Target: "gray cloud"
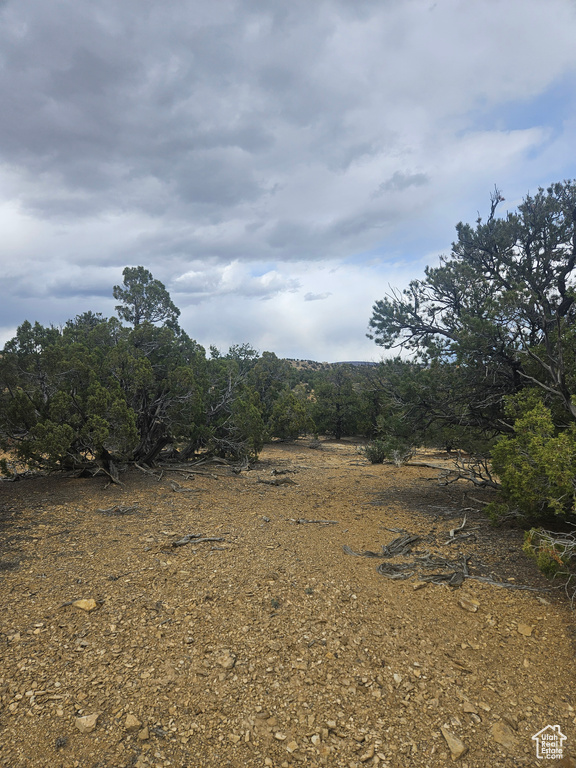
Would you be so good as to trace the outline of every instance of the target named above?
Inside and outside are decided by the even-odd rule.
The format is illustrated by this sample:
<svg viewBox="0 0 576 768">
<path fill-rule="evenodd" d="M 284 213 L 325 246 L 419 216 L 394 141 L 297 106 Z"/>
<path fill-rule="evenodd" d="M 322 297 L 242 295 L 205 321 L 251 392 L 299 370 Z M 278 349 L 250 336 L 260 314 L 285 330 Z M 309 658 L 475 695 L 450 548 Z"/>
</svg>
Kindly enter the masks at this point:
<svg viewBox="0 0 576 768">
<path fill-rule="evenodd" d="M 424 186 L 430 182 L 428 175 L 424 173 L 405 173 L 397 170 L 387 181 L 382 183 L 375 194 L 376 197 L 390 191 L 395 192 L 400 192 L 416 186 Z"/>
<path fill-rule="evenodd" d="M 317 293 L 307 292 L 304 296 L 304 300 L 308 302 L 313 301 L 317 301 L 326 299 L 332 295 L 332 292 Z"/>
<path fill-rule="evenodd" d="M 0 3 L 0 262 L 3 275 L 0 327 L 12 327 L 34 312 L 57 323 L 82 310 L 113 311 L 112 289 L 125 265 L 144 264 L 172 290 L 180 303 L 190 307 L 190 322 L 203 323 L 193 308 L 212 306 L 225 318 L 224 307 L 241 305 L 247 328 L 256 326 L 262 304 L 271 315 L 271 296 L 279 306 L 277 338 L 290 345 L 291 311 L 297 312 L 303 298 L 313 327 L 302 330 L 301 343 L 337 343 L 319 328 L 331 305 L 343 305 L 350 282 L 367 280 L 366 309 L 355 309 L 354 332 L 363 335 L 372 299 L 387 286 L 386 262 L 402 263 L 443 250 L 453 237 L 454 222 L 475 218 L 496 181 L 510 200 L 539 185 L 575 174 L 569 164 L 576 131 L 576 116 L 569 112 L 576 71 L 576 12 L 570 0 L 511 0 L 500 9 L 496 28 L 489 0 L 466 4 L 451 0 L 434 5 L 426 0 L 326 0 L 322 2 L 267 0 L 183 0 L 161 5 L 152 1 L 8 0 Z M 500 108 L 537 99 L 559 81 L 567 83 L 563 123 L 550 130 L 548 113 L 509 127 Z M 357 271 L 319 293 L 307 276 L 312 264 L 337 266 L 344 260 Z M 369 261 L 372 272 L 359 269 Z M 331 294 L 340 301 L 321 301 Z"/>
</svg>

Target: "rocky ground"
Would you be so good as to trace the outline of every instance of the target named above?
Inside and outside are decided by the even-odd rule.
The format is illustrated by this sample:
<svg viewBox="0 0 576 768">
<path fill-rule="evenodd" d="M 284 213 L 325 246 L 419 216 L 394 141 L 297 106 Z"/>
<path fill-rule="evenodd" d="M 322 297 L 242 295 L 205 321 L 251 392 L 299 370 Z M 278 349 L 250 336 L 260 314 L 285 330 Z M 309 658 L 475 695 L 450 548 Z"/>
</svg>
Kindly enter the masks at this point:
<svg viewBox="0 0 576 768">
<path fill-rule="evenodd" d="M 434 469 L 369 465 L 353 444 L 300 442 L 267 446 L 258 465 L 236 475 L 226 466 L 204 465 L 190 475 L 171 470 L 158 479 L 134 469 L 122 475 L 123 486 L 106 486 L 106 479 L 32 478 L 0 485 L 0 650 L 0 765 L 15 768 L 52 766 L 65 768 L 325 766 L 447 766 L 454 760 L 463 768 L 543 765 L 531 737 L 547 725 L 559 725 L 565 737 L 563 767 L 576 765 L 576 617 L 562 591 L 551 587 L 521 551 L 521 532 L 491 528 L 462 483 L 440 488 Z M 457 573 L 468 556 L 468 574 L 530 589 L 511 589 L 466 577 L 460 587 L 421 581 L 432 573 Z M 408 533 L 420 536 L 403 554 L 388 559 L 353 556 L 342 549 L 375 551 Z M 402 579 L 382 576 L 376 566 L 411 562 Z"/>
</svg>

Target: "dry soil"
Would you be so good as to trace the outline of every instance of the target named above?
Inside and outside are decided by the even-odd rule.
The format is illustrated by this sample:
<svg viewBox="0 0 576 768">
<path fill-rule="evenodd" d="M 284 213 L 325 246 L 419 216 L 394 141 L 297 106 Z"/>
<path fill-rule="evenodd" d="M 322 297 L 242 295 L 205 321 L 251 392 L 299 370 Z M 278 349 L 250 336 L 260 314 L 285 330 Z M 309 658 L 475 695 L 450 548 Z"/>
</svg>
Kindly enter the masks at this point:
<svg viewBox="0 0 576 768">
<path fill-rule="evenodd" d="M 478 493 L 467 496 L 464 484 L 439 487 L 434 468 L 370 466 L 353 442 L 300 442 L 267 446 L 257 466 L 236 475 L 228 466 L 203 465 L 192 474 L 172 470 L 157 478 L 133 468 L 121 476 L 123 486 L 106 486 L 106 479 L 40 477 L 0 483 L 0 765 L 12 768 L 232 767 L 293 766 L 446 766 L 454 763 L 465 768 L 549 765 L 573 766 L 576 753 L 576 617 L 563 593 L 543 578 L 521 550 L 521 531 L 492 528 L 481 512 Z M 468 578 L 460 587 L 422 582 L 419 577 L 450 569 L 424 567 L 426 554 L 459 564 L 468 558 L 469 574 L 528 589 L 512 589 Z M 537 760 L 534 735 L 548 725 L 560 725 L 565 762 Z M 420 536 L 412 551 L 390 560 L 345 554 L 344 544 L 355 552 L 374 551 L 407 533 Z M 390 580 L 376 571 L 380 563 L 411 563 L 412 577 Z M 173 546 L 186 535 L 194 537 L 185 545 Z"/>
</svg>

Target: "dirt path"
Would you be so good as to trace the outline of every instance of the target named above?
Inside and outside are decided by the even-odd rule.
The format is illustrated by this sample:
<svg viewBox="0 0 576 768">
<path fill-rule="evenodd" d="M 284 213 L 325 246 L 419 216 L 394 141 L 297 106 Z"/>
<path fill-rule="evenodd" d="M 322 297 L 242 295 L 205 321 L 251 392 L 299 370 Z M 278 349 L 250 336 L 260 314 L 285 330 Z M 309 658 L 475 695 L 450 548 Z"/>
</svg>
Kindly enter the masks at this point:
<svg viewBox="0 0 576 768">
<path fill-rule="evenodd" d="M 110 768 L 155 766 L 260 768 L 264 766 L 447 766 L 460 747 L 441 732 L 443 727 L 468 747 L 456 764 L 476 768 L 551 764 L 537 759 L 533 735 L 548 725 L 559 725 L 565 737 L 563 768 L 574 764 L 568 753 L 576 756 L 576 616 L 557 592 L 511 590 L 467 578 L 460 588 L 384 578 L 375 568 L 382 562 L 413 562 L 427 550 L 455 562 L 468 555 L 470 572 L 542 589 L 550 586 L 520 550 L 520 533 L 493 530 L 464 495 L 464 486 L 439 488 L 431 468 L 370 466 L 351 444 L 327 443 L 313 451 L 305 441 L 267 448 L 257 469 L 234 476 L 227 467 L 210 467 L 191 478 L 173 472 L 158 481 L 135 470 L 122 476 L 126 486 L 104 488 L 105 480 L 35 479 L 0 484 L 0 655 L 0 766 Z M 377 550 L 405 532 L 421 536 L 412 553 L 390 561 L 346 555 L 342 548 Z M 446 545 L 466 513 L 469 537 Z M 173 547 L 187 533 L 222 539 Z M 98 601 L 91 612 L 71 604 L 78 599 Z M 277 478 L 293 482 L 276 486 L 257 481 Z M 337 521 L 326 525 L 298 519 Z"/>
</svg>

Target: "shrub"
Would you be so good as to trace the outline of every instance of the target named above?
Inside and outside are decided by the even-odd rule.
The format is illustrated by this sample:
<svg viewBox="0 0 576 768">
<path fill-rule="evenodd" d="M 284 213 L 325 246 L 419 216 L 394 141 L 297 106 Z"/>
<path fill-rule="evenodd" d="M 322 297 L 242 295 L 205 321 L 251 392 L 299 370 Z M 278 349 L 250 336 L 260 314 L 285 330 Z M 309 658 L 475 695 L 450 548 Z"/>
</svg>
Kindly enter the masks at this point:
<svg viewBox="0 0 576 768">
<path fill-rule="evenodd" d="M 403 440 L 393 437 L 389 437 L 385 439 L 378 439 L 371 442 L 363 449 L 366 456 L 372 464 L 382 463 L 387 460 L 394 462 L 398 467 L 412 456 L 412 449 Z"/>
<path fill-rule="evenodd" d="M 372 464 L 382 464 L 387 458 L 386 444 L 381 440 L 375 440 L 364 446 L 363 451 L 364 454 Z"/>
<path fill-rule="evenodd" d="M 531 521 L 543 520 L 554 515 L 567 517 L 573 514 L 575 506 L 576 450 L 576 433 L 573 427 L 556 435 L 550 410 L 532 394 L 528 393 L 510 399 L 507 408 L 508 415 L 517 417 L 514 423 L 514 435 L 500 437 L 492 450 L 492 465 L 501 482 L 504 499 L 508 505 L 508 511 L 513 511 Z M 497 517 L 502 515 L 504 508 L 493 504 L 490 513 Z"/>
</svg>

